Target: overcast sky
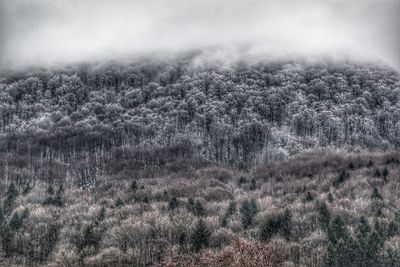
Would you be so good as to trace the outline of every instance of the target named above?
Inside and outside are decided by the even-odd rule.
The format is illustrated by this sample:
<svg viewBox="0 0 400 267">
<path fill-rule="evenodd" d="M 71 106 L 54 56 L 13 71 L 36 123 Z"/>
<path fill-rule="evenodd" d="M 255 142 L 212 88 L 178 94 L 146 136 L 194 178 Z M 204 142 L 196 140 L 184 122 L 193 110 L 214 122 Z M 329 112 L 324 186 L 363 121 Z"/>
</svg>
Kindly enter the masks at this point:
<svg viewBox="0 0 400 267">
<path fill-rule="evenodd" d="M 400 0 L 210 0 L 47 0 L 0 0 L 0 49 L 1 63 L 17 65 L 59 63 L 108 58 L 119 58 L 129 55 L 176 52 L 213 47 L 225 51 L 236 51 L 240 48 L 248 54 L 272 58 L 304 56 L 328 55 L 337 57 L 345 55 L 360 59 L 374 60 L 379 59 L 395 66 L 400 66 L 400 25 L 399 15 Z"/>
</svg>

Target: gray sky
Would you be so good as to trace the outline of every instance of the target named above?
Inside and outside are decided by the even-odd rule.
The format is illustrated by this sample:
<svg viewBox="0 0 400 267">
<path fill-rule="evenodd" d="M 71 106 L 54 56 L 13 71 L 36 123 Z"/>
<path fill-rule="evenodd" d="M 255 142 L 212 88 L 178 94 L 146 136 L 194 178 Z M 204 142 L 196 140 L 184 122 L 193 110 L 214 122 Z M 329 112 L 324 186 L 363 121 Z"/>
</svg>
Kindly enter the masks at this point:
<svg viewBox="0 0 400 267">
<path fill-rule="evenodd" d="M 400 0 L 223 0 L 53 0 L 0 0 L 0 58 L 2 63 L 15 65 L 67 63 L 71 62 L 106 58 L 110 59 L 121 58 L 128 55 L 177 52 L 212 47 L 217 48 L 221 57 L 239 55 L 238 48 L 244 48 L 247 55 L 278 59 L 284 57 L 329 55 L 335 57 L 346 55 L 358 59 L 374 60 L 379 59 L 395 66 L 400 66 L 400 27 L 399 14 Z"/>
</svg>

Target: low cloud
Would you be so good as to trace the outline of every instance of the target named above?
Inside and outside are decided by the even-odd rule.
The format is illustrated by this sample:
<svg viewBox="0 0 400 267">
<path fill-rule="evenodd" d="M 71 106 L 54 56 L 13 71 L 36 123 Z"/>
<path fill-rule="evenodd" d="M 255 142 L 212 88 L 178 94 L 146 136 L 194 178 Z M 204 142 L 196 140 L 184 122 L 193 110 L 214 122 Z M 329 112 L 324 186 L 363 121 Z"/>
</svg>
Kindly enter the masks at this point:
<svg viewBox="0 0 400 267">
<path fill-rule="evenodd" d="M 395 0 L 273 0 L 267 1 L 245 0 L 150 0 L 143 1 L 115 0 L 66 0 L 62 1 L 44 0 L 0 0 L 0 54 L 3 64 L 17 66 L 23 65 L 68 63 L 104 59 L 115 59 L 153 53 L 178 53 L 184 51 L 208 49 L 212 48 L 268 58 L 325 56 L 342 57 L 342 56 L 365 60 L 380 60 L 393 66 L 400 66 L 400 31 L 398 15 L 400 2 Z"/>
</svg>

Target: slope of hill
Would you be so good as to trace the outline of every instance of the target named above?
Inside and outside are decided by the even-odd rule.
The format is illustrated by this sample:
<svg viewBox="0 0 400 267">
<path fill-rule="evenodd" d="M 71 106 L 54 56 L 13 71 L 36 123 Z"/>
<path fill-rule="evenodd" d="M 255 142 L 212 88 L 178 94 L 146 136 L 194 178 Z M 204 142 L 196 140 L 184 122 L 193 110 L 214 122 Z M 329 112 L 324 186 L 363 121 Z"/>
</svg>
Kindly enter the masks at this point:
<svg viewBox="0 0 400 267">
<path fill-rule="evenodd" d="M 382 67 L 341 62 L 301 63 L 236 64 L 228 68 L 195 68 L 191 60 L 163 61 L 159 60 L 124 65 L 110 64 L 95 66 L 83 65 L 52 71 L 46 70 L 7 74 L 0 84 L 1 140 L 1 150 L 11 150 L 29 146 L 32 155 L 47 153 L 70 158 L 82 151 L 108 151 L 114 147 L 125 146 L 138 146 L 142 147 L 166 146 L 189 142 L 198 150 L 204 159 L 213 162 L 223 162 L 245 169 L 264 161 L 278 150 L 285 155 L 292 155 L 307 149 L 322 147 L 333 147 L 351 150 L 359 148 L 374 150 L 382 150 L 398 148 L 400 144 L 400 80 L 398 74 Z"/>
<path fill-rule="evenodd" d="M 3 255 L 0 262 L 8 266 L 252 266 L 262 264 L 266 266 L 400 266 L 400 224 L 398 187 L 400 156 L 396 151 L 400 145 L 400 76 L 388 68 L 348 62 L 319 62 L 238 63 L 231 66 L 199 68 L 190 59 L 171 61 L 141 61 L 129 64 L 79 65 L 56 69 L 45 69 L 2 73 L 0 81 L 0 192 L 2 199 L 0 214 L 0 233 Z"/>
<path fill-rule="evenodd" d="M 39 182 L 22 186 L 11 183 L 6 192 L 1 216 L 2 226 L 2 242 L 5 253 L 5 266 L 29 266 L 34 263 L 43 266 L 253 266 L 368 266 L 399 266 L 400 251 L 399 180 L 400 155 L 396 153 L 364 153 L 350 154 L 329 152 L 325 150 L 301 155 L 285 161 L 277 161 L 260 166 L 250 173 L 220 166 L 207 166 L 197 167 L 189 165 L 166 166 L 167 171 L 163 174 L 137 179 L 122 178 L 116 173 L 99 176 L 92 186 L 81 188 L 68 184 L 68 179 L 63 183 L 55 182 L 50 184 Z"/>
</svg>

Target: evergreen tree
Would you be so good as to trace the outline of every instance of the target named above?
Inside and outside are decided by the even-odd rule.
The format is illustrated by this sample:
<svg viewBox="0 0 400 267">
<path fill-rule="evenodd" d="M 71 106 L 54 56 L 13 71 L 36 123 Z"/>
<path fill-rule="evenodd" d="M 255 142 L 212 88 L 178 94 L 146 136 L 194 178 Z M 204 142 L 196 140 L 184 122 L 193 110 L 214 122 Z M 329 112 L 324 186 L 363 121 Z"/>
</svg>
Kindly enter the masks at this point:
<svg viewBox="0 0 400 267">
<path fill-rule="evenodd" d="M 361 217 L 355 231 L 355 235 L 358 245 L 357 255 L 358 263 L 362 266 L 368 266 L 368 255 L 369 237 L 371 230 L 371 228 L 366 218 L 365 217 Z"/>
<path fill-rule="evenodd" d="M 385 181 L 386 183 L 387 181 L 387 177 L 389 174 L 389 169 L 385 166 L 382 172 L 382 175 Z"/>
<path fill-rule="evenodd" d="M 172 197 L 169 202 L 168 206 L 170 210 L 175 210 L 178 206 L 179 205 L 176 197 Z"/>
<path fill-rule="evenodd" d="M 250 187 L 248 188 L 252 191 L 254 191 L 255 190 L 257 185 L 256 186 L 256 181 L 253 177 L 250 182 Z"/>
<path fill-rule="evenodd" d="M 55 205 L 60 206 L 60 207 L 64 205 L 64 189 L 63 185 L 60 185 L 58 189 L 54 198 L 54 201 L 53 201 Z"/>
<path fill-rule="evenodd" d="M 241 221 L 243 229 L 247 229 L 252 226 L 254 225 L 254 220 L 256 213 L 257 215 L 258 209 L 256 203 L 254 199 L 250 200 L 252 201 L 245 200 L 242 204 L 239 210 L 241 217 Z"/>
<path fill-rule="evenodd" d="M 384 250 L 380 255 L 379 266 L 382 267 L 389 267 L 400 266 L 400 256 L 399 252 L 396 252 L 393 248 L 389 247 L 388 247 L 384 249 Z"/>
<path fill-rule="evenodd" d="M 115 202 L 115 207 L 118 208 L 122 207 L 124 204 L 124 202 L 119 196 Z"/>
<path fill-rule="evenodd" d="M 200 200 L 196 200 L 196 201 L 193 208 L 193 214 L 198 217 L 204 216 L 205 214 L 205 209 L 203 205 Z"/>
<path fill-rule="evenodd" d="M 48 186 L 46 190 L 47 194 L 52 195 L 54 194 L 54 190 L 53 183 L 52 182 L 48 184 Z"/>
<path fill-rule="evenodd" d="M 102 222 L 103 222 L 106 216 L 106 209 L 105 207 L 101 207 L 101 208 L 98 215 L 97 215 L 95 223 L 97 225 Z"/>
<path fill-rule="evenodd" d="M 3 210 L 6 215 L 10 214 L 15 201 L 18 195 L 18 192 L 14 183 L 12 182 L 9 186 L 6 192 L 6 197 L 3 204 Z"/>
<path fill-rule="evenodd" d="M 350 178 L 350 174 L 345 170 L 341 170 L 333 184 L 336 188 L 337 187 L 344 182 Z"/>
<path fill-rule="evenodd" d="M 357 249 L 358 251 L 357 242 L 351 237 L 349 237 L 345 239 L 339 239 L 336 245 L 335 251 L 336 253 L 335 257 L 336 259 L 336 265 L 333 266 L 359 267 L 358 266 Z"/>
<path fill-rule="evenodd" d="M 287 208 L 286 208 L 283 215 L 282 214 L 281 225 L 281 232 L 284 237 L 285 237 L 288 241 L 291 235 L 292 221 L 292 216 L 290 210 Z"/>
<path fill-rule="evenodd" d="M 337 262 L 336 247 L 332 242 L 329 242 L 328 244 L 327 251 L 326 253 L 324 262 L 326 267 L 337 266 Z"/>
<path fill-rule="evenodd" d="M 47 205 L 53 205 L 61 207 L 64 205 L 64 190 L 63 185 L 60 185 L 58 189 L 54 195 L 54 189 L 48 190 L 47 191 L 48 195 L 49 194 L 42 204 Z M 51 188 L 53 188 L 53 187 L 51 184 Z"/>
<path fill-rule="evenodd" d="M 134 193 L 136 193 L 139 188 L 137 181 L 138 180 L 133 180 L 133 181 L 130 186 L 130 188 L 129 186 L 131 192 Z"/>
<path fill-rule="evenodd" d="M 320 226 L 323 230 L 327 230 L 328 229 L 331 218 L 331 214 L 326 203 L 324 202 L 317 202 L 317 205 L 319 217 L 319 222 Z"/>
<path fill-rule="evenodd" d="M 0 236 L 2 241 L 2 245 L 5 252 L 6 256 L 10 256 L 12 254 L 13 250 L 12 244 L 13 242 L 13 235 L 14 235 L 12 230 L 8 223 L 2 223 L 4 224 L 0 225 Z"/>
<path fill-rule="evenodd" d="M 377 266 L 379 262 L 379 257 L 380 251 L 383 247 L 384 241 L 383 237 L 376 231 L 374 229 L 370 234 L 368 238 L 368 246 L 366 246 L 366 253 L 368 261 L 369 262 L 367 262 L 369 266 Z"/>
<path fill-rule="evenodd" d="M 381 177 L 381 172 L 379 168 L 376 168 L 374 174 L 375 177 Z"/>
<path fill-rule="evenodd" d="M 236 213 L 236 204 L 235 202 L 231 202 L 228 206 L 226 210 L 224 215 L 223 216 L 221 221 L 221 225 L 222 227 L 226 227 L 228 223 L 229 218 L 234 214 Z"/>
<path fill-rule="evenodd" d="M 382 200 L 383 198 L 377 187 L 374 187 L 371 197 L 373 199 L 375 199 Z"/>
<path fill-rule="evenodd" d="M 289 209 L 284 209 L 286 210 L 282 213 L 278 214 L 274 214 L 265 219 L 261 224 L 259 228 L 259 234 L 260 240 L 264 241 L 268 241 L 274 234 L 280 234 L 288 240 L 290 238 L 291 232 L 292 223 L 291 222 L 292 216 Z"/>
<path fill-rule="evenodd" d="M 189 212 L 194 213 L 194 208 L 195 202 L 193 198 L 191 197 L 189 197 L 187 202 L 186 207 L 188 211 Z"/>
<path fill-rule="evenodd" d="M 350 161 L 349 165 L 349 169 L 354 170 L 355 169 L 355 165 L 354 165 L 353 161 Z"/>
<path fill-rule="evenodd" d="M 201 249 L 209 246 L 209 242 L 211 235 L 211 233 L 207 226 L 202 219 L 199 219 L 192 234 L 191 239 L 192 250 L 196 252 L 197 252 Z"/>
<path fill-rule="evenodd" d="M 328 229 L 328 237 L 329 241 L 335 245 L 341 239 L 345 240 L 348 236 L 348 233 L 345 225 L 341 217 L 340 216 L 336 216 L 330 223 Z"/>
<path fill-rule="evenodd" d="M 238 180 L 237 184 L 239 187 L 242 186 L 242 185 L 247 183 L 247 178 L 244 176 L 240 176 Z"/>
<path fill-rule="evenodd" d="M 98 249 L 101 238 L 101 236 L 96 230 L 95 226 L 91 223 L 84 228 L 82 241 L 79 245 L 79 249 L 83 249 L 88 247 L 92 247 L 96 249 Z"/>
</svg>

